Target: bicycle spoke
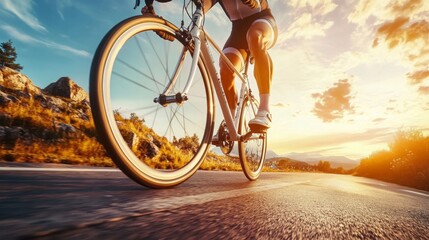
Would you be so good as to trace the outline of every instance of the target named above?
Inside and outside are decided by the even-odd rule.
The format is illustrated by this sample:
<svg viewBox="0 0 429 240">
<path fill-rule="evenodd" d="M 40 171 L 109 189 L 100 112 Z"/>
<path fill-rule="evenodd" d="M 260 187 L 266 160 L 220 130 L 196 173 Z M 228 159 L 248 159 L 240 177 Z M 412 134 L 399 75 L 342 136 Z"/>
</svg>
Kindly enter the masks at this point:
<svg viewBox="0 0 429 240">
<path fill-rule="evenodd" d="M 201 96 L 193 94 L 189 94 L 188 97 L 193 97 L 201 99 L 205 99 L 205 96 Z"/>
<path fill-rule="evenodd" d="M 189 136 L 189 135 L 186 129 L 186 121 L 180 121 L 180 120 L 177 115 L 179 114 L 180 116 L 180 114 L 177 110 L 174 115 L 174 117 L 177 121 L 180 126 L 181 126 L 183 131 L 185 135 L 185 136 Z"/>
<path fill-rule="evenodd" d="M 124 111 L 120 111 L 121 113 L 125 115 L 126 114 L 137 113 L 143 111 L 144 115 L 144 116 L 148 116 L 149 115 L 144 113 L 146 112 L 143 110 L 147 110 L 152 109 L 157 107 L 157 105 L 153 105 L 155 106 L 151 106 L 143 107 L 135 108 Z"/>
<path fill-rule="evenodd" d="M 151 66 L 148 61 L 145 53 L 144 52 L 140 42 L 138 40 L 140 39 L 141 41 L 145 41 L 143 40 L 142 40 L 140 36 L 139 36 L 135 38 L 136 40 L 135 40 L 137 44 L 141 55 L 142 55 L 146 66 Z M 150 79 L 154 80 L 155 82 L 155 78 L 151 67 L 149 67 L 149 71 L 152 77 Z M 159 93 L 160 91 L 160 90 L 157 85 L 157 89 Z M 148 35 L 147 32 L 146 35 Z M 162 83 L 161 86 L 163 85 Z"/>
<path fill-rule="evenodd" d="M 189 123 L 195 124 L 194 128 L 195 127 L 199 127 L 201 129 L 205 129 L 199 125 L 201 124 L 199 124 L 189 118 L 186 117 L 185 114 L 177 113 L 179 114 L 185 119 L 183 120 L 187 120 Z"/>
<path fill-rule="evenodd" d="M 193 108 L 193 109 L 202 114 L 205 114 L 205 112 L 204 112 L 194 104 L 189 102 L 188 105 L 192 106 Z"/>
<path fill-rule="evenodd" d="M 170 129 L 173 131 L 173 135 L 174 133 L 172 126 L 171 127 L 173 119 L 175 119 L 175 116 L 177 112 L 178 106 L 177 106 L 175 111 L 173 113 L 172 111 L 172 116 L 169 116 L 170 120 L 167 127 L 167 130 Z M 165 136 L 167 132 L 166 130 L 166 133 L 163 135 Z"/>
<path fill-rule="evenodd" d="M 154 51 L 157 58 L 163 68 L 165 72 L 167 72 L 166 67 L 163 63 L 157 51 Z M 153 49 L 157 49 L 154 45 L 150 37 L 148 39 L 150 44 L 152 48 Z M 146 35 L 148 35 L 147 32 Z"/>
<path fill-rule="evenodd" d="M 138 83 L 138 82 L 127 77 L 114 71 L 113 74 L 124 79 L 125 80 L 126 80 L 134 84 L 143 88 L 156 94 L 157 94 L 156 92 L 144 85 L 140 83 Z"/>
<path fill-rule="evenodd" d="M 118 58 L 117 60 L 121 63 L 128 67 L 129 68 L 135 71 L 145 77 L 151 80 L 156 84 L 158 84 L 162 86 L 163 86 L 163 84 L 158 82 L 159 81 L 157 81 L 152 77 L 144 73 L 140 70 L 134 67 L 122 60 L 123 59 Z"/>
<path fill-rule="evenodd" d="M 156 120 L 160 107 L 158 105 L 155 110 L 151 112 L 151 115 L 154 111 L 155 115 L 154 117 L 150 128 L 153 129 L 155 124 Z"/>
<path fill-rule="evenodd" d="M 169 56 L 168 58 L 170 51 L 168 50 L 170 50 L 169 46 L 171 45 L 167 45 L 166 40 L 164 43 L 165 54 L 164 58 L 165 56 L 166 68 L 166 74 L 168 79 L 170 75 L 169 68 L 169 63 L 168 65 Z"/>
</svg>

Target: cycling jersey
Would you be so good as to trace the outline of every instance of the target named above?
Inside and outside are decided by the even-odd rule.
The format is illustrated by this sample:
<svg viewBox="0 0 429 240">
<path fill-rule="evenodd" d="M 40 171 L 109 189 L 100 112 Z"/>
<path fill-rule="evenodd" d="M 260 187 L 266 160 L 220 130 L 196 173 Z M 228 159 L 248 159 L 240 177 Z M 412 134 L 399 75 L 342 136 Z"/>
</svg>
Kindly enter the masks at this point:
<svg viewBox="0 0 429 240">
<path fill-rule="evenodd" d="M 237 0 L 217 0 L 220 4 L 231 21 L 236 21 L 234 20 L 242 19 L 254 14 L 262 11 L 268 8 L 268 5 L 267 0 L 253 0 L 257 2 L 258 6 L 257 8 L 252 8 L 242 2 L 243 1 Z"/>
<path fill-rule="evenodd" d="M 255 0 L 258 6 L 257 8 L 252 8 L 247 5 L 240 0 L 218 0 L 227 15 L 231 21 L 233 21 L 246 18 L 247 17 L 260 12 L 268 8 L 269 8 L 268 5 L 267 0 Z"/>
</svg>

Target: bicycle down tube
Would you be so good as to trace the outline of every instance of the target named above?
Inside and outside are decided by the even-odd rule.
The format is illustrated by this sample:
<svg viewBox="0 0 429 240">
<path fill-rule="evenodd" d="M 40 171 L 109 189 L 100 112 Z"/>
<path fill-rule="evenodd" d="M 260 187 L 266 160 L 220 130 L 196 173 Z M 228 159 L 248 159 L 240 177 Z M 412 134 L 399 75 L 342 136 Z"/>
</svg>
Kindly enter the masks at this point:
<svg viewBox="0 0 429 240">
<path fill-rule="evenodd" d="M 205 63 L 208 73 L 210 79 L 214 87 L 221 107 L 225 122 L 229 130 L 231 141 L 238 141 L 241 136 L 239 135 L 231 113 L 221 81 L 219 74 L 214 65 L 214 61 L 208 46 L 208 42 L 206 38 L 206 33 L 202 31 L 200 34 L 200 38 L 203 43 L 201 45 L 201 49 L 202 57 Z"/>
</svg>

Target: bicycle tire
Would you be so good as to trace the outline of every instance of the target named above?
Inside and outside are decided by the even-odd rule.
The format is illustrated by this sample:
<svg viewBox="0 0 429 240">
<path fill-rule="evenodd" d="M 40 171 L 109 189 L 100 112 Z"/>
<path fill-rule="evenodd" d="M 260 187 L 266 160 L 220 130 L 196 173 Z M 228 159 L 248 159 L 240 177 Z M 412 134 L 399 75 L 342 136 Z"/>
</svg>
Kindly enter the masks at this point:
<svg viewBox="0 0 429 240">
<path fill-rule="evenodd" d="M 249 139 L 245 141 L 239 141 L 238 147 L 239 153 L 240 162 L 244 173 L 247 178 L 252 181 L 256 180 L 260 175 L 262 171 L 265 160 L 266 151 L 267 147 L 267 133 L 258 133 L 260 134 L 253 133 L 253 136 Z M 247 95 L 243 102 L 243 106 L 240 113 L 240 119 L 239 126 L 238 130 L 241 135 L 248 133 L 250 129 L 248 125 L 248 121 L 254 118 L 257 112 L 259 104 L 257 100 L 251 95 Z"/>
<path fill-rule="evenodd" d="M 136 16 L 125 20 L 119 23 L 108 32 L 99 45 L 93 59 L 90 75 L 90 102 L 95 125 L 98 138 L 116 165 L 130 178 L 142 185 L 153 188 L 165 188 L 175 186 L 185 181 L 197 171 L 209 149 L 214 125 L 214 101 L 210 82 L 201 57 L 199 59 L 197 72 L 187 101 L 162 106 L 154 101 L 175 75 L 179 76 L 172 86 L 172 93 L 180 93 L 181 82 L 186 82 L 189 72 L 184 69 L 192 57 L 193 48 L 175 25 L 161 18 L 154 16 Z M 171 68 L 172 53 L 181 48 L 186 50 L 178 55 L 176 67 Z M 159 33 L 167 34 L 174 41 L 169 41 L 160 37 Z M 145 69 L 153 66 L 160 62 L 154 71 Z M 151 108 L 151 112 L 145 112 L 144 103 Z M 161 50 L 166 50 L 165 57 L 158 54 Z M 197 118 L 189 115 L 195 113 L 199 114 Z M 125 117 L 129 112 L 130 118 Z M 178 67 L 181 62 L 183 67 Z M 164 68 L 164 76 L 161 75 Z"/>
</svg>

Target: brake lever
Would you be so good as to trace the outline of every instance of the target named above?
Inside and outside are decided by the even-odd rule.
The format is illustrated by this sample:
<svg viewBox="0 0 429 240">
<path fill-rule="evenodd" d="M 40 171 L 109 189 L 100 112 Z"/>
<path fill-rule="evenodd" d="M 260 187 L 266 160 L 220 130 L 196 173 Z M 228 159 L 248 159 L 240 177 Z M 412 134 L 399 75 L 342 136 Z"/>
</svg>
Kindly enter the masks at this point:
<svg viewBox="0 0 429 240">
<path fill-rule="evenodd" d="M 140 0 L 136 0 L 136 1 L 135 5 L 133 9 L 135 9 L 140 6 Z"/>
</svg>

